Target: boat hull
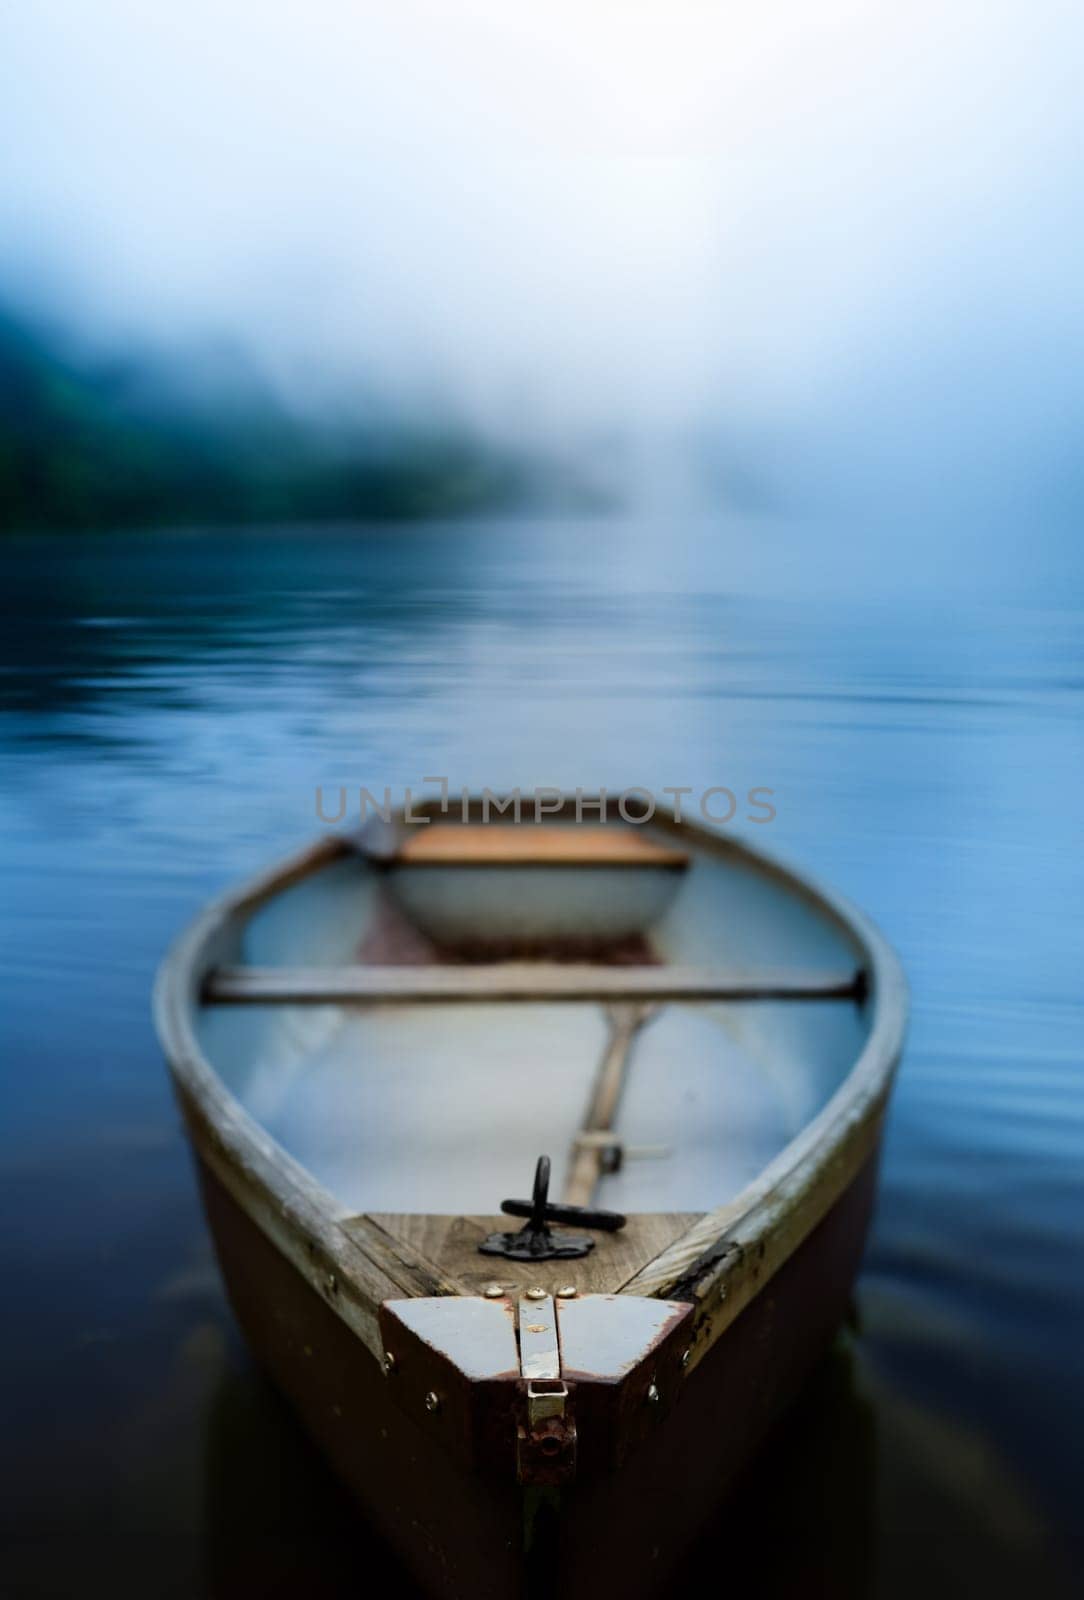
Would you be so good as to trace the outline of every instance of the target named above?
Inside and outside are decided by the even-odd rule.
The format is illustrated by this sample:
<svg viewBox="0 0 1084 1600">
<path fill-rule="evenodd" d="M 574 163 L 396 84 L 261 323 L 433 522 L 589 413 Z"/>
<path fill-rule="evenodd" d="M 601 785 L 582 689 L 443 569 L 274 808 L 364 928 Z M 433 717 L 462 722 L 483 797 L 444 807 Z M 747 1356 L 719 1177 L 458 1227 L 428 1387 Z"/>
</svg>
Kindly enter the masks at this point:
<svg viewBox="0 0 1084 1600">
<path fill-rule="evenodd" d="M 878 1149 L 876 1145 L 833 1205 L 688 1374 L 675 1404 L 618 1471 L 577 1480 L 558 1492 L 523 1490 L 502 1476 L 462 1468 L 399 1406 L 370 1351 L 202 1161 L 198 1162 L 205 1207 L 230 1299 L 252 1349 L 360 1503 L 367 1519 L 397 1552 L 420 1586 L 433 1595 L 506 1599 L 547 1589 L 573 1599 L 618 1584 L 625 1597 L 659 1594 L 765 1434 L 794 1396 L 844 1315 L 860 1262 L 873 1202 Z"/>
<path fill-rule="evenodd" d="M 210 905 L 175 944 L 158 977 L 154 1011 L 200 1168 L 206 1210 L 231 1300 L 250 1345 L 383 1537 L 428 1594 L 471 1597 L 581 1596 L 615 1584 L 635 1598 L 664 1592 L 762 1438 L 797 1391 L 845 1313 L 869 1222 L 883 1120 L 904 1037 L 907 989 L 893 952 L 855 908 L 741 843 L 662 818 L 648 843 L 617 839 L 620 852 L 682 852 L 683 886 L 652 947 L 609 962 L 600 952 L 534 951 L 529 973 L 487 947 L 480 965 L 369 947 L 383 927 L 379 889 L 390 859 L 347 839 L 327 838 Z M 474 1170 L 487 1152 L 510 1162 L 517 1137 L 536 1155 L 543 1108 L 565 1138 L 576 1114 L 560 1101 L 554 1025 L 527 1012 L 541 984 L 552 1007 L 623 1003 L 613 1009 L 576 1150 L 592 1156 L 589 1190 L 603 1180 L 601 1148 L 580 1139 L 595 1130 L 595 1105 L 645 1001 L 665 997 L 678 1032 L 653 1055 L 650 1037 L 624 1107 L 635 1135 L 638 1086 L 653 1095 L 640 1126 L 664 1126 L 683 1157 L 671 1169 L 688 1187 L 646 1197 L 647 1177 L 632 1180 L 621 1264 L 598 1243 L 577 1278 L 508 1262 L 481 1277 L 477 1245 L 495 1225 L 485 1202 L 504 1188 Z M 778 1079 L 784 1117 L 765 1134 L 743 1095 Z M 439 1014 L 428 1033 L 420 1021 L 453 997 L 459 1011 L 491 1006 L 465 1033 Z M 560 874 L 579 871 L 588 840 L 560 838 Z M 485 847 L 504 858 L 543 848 L 516 833 Z M 387 1111 L 426 1110 L 434 1159 L 422 1159 L 425 1132 Z M 704 1072 L 699 1103 L 676 1071 L 683 1061 Z M 684 1032 L 690 1016 L 709 1017 L 711 1040 Z M 382 1049 L 378 1019 L 390 1008 L 394 1047 Z M 433 1174 L 438 1207 L 420 1203 L 419 1182 Z M 349 1120 L 362 1082 L 364 1117 Z M 474 849 L 469 831 L 446 848 Z M 489 1075 L 469 1076 L 477 1053 Z"/>
</svg>

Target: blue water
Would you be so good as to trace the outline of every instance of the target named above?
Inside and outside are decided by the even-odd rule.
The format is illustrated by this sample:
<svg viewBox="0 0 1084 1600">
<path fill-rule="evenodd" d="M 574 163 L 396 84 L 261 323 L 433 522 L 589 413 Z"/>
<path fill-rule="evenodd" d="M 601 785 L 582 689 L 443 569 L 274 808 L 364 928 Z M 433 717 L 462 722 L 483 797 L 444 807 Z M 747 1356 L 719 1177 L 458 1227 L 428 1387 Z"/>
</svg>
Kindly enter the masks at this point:
<svg viewBox="0 0 1084 1600">
<path fill-rule="evenodd" d="M 3 1387 L 5 1594 L 354 1595 L 372 1553 L 364 1528 L 240 1345 L 217 1277 L 148 1013 L 153 968 L 171 935 L 211 892 L 314 834 L 316 785 L 419 786 L 424 775 L 447 774 L 454 785 L 770 787 L 778 816 L 749 835 L 840 888 L 871 913 L 900 950 L 913 988 L 914 1024 L 890 1119 L 879 1211 L 850 1329 L 711 1537 L 732 1552 L 752 1530 L 761 1594 L 1069 1594 L 1080 1571 L 1079 1487 L 1084 1478 L 1084 1082 L 1081 1041 L 1084 581 L 1071 539 L 1037 541 L 1032 529 L 985 530 L 964 549 L 931 534 L 916 549 L 907 532 L 689 518 L 678 527 L 646 518 L 631 523 L 495 522 L 392 532 L 279 530 L 39 539 L 3 545 L 2 871 Z"/>
</svg>

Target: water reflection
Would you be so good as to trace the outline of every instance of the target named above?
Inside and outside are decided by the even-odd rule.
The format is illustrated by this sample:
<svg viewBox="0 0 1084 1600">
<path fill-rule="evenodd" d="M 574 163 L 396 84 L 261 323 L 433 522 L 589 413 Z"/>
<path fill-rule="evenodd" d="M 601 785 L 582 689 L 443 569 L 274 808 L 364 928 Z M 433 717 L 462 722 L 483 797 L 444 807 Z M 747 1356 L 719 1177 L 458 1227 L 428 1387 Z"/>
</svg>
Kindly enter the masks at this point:
<svg viewBox="0 0 1084 1600">
<path fill-rule="evenodd" d="M 316 1600 L 336 1600 L 357 1595 L 363 1574 L 371 1582 L 376 1575 L 398 1595 L 409 1597 L 421 1594 L 386 1546 L 366 1524 L 358 1508 L 269 1382 L 238 1356 L 224 1372 L 207 1406 L 205 1483 L 206 1495 L 206 1593 L 218 1600 L 233 1600 L 237 1596 L 285 1597 L 312 1596 Z"/>
</svg>

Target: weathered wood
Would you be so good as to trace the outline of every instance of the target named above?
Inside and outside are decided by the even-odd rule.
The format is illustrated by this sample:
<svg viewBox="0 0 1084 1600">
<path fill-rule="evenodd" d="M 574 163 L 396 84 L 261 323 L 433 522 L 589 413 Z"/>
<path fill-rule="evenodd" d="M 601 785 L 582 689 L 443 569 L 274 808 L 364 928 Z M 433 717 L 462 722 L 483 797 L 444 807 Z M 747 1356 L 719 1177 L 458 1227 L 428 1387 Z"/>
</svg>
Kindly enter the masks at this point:
<svg viewBox="0 0 1084 1600">
<path fill-rule="evenodd" d="M 580 1424 L 584 1477 L 562 1489 L 560 1521 L 545 1552 L 552 1560 L 536 1592 L 568 1600 L 596 1600 L 605 1591 L 618 1591 L 623 1600 L 656 1600 L 660 1593 L 681 1593 L 681 1560 L 698 1529 L 718 1525 L 722 1499 L 825 1344 L 845 1309 L 872 1197 L 872 1182 L 859 1180 L 713 1350 L 709 1359 L 683 1369 L 677 1404 L 639 1407 L 651 1432 L 618 1471 L 604 1470 L 586 1478 L 598 1429 L 585 1413 Z M 442 1440 L 447 1414 L 403 1410 L 396 1388 L 323 1296 L 276 1250 L 248 1212 L 208 1174 L 204 1184 L 207 1207 L 230 1297 L 251 1347 L 365 1510 L 366 1521 L 395 1547 L 410 1573 L 388 1572 L 393 1586 L 405 1592 L 416 1583 L 425 1594 L 501 1600 L 531 1592 L 524 1549 L 522 1496 L 511 1473 L 464 1471 Z M 861 1494 L 872 1478 L 868 1450 L 858 1448 L 841 1489 Z M 363 1549 L 370 1564 L 384 1553 L 369 1543 Z M 785 1447 L 776 1464 L 786 1468 Z"/>
<path fill-rule="evenodd" d="M 522 1594 L 522 1497 L 513 1473 L 465 1471 L 441 1438 L 449 1419 L 443 1411 L 431 1416 L 420 1402 L 413 1418 L 397 1402 L 395 1382 L 382 1371 L 383 1339 L 378 1330 L 373 1354 L 356 1336 L 338 1301 L 322 1293 L 273 1243 L 259 1220 L 206 1169 L 203 1186 L 206 1208 L 232 1304 L 252 1351 L 292 1403 L 303 1423 L 364 1507 L 367 1523 L 360 1535 L 359 1572 L 378 1571 L 389 1593 L 469 1596 L 471 1600 L 505 1600 Z M 373 1526 L 397 1549 L 412 1578 L 393 1566 L 367 1529 Z M 236 1586 L 236 1561 L 232 1559 L 229 1583 Z M 291 1586 L 302 1594 L 308 1589 L 303 1580 Z M 274 1580 L 255 1589 L 275 1589 Z"/>
<path fill-rule="evenodd" d="M 693 830 L 704 853 L 726 861 L 736 855 L 765 876 L 781 879 L 794 896 L 832 922 L 863 951 L 860 990 L 872 1013 L 872 1026 L 860 1056 L 831 1099 L 740 1195 L 707 1213 L 624 1287 L 633 1294 L 693 1298 L 698 1306 L 691 1363 L 699 1361 L 829 1211 L 846 1195 L 863 1163 L 868 1169 L 879 1147 L 885 1109 L 906 1036 L 909 989 L 897 956 L 873 923 L 857 907 L 809 877 L 788 871 L 783 865 L 712 830 L 692 828 L 660 813 L 655 822 L 663 831 L 681 839 Z"/>
<path fill-rule="evenodd" d="M 887 1093 L 901 1051 L 906 1014 L 906 987 L 895 956 L 874 927 L 848 903 L 729 836 L 657 815 L 653 827 L 682 847 L 771 881 L 839 930 L 863 972 L 860 982 L 849 976 L 809 992 L 786 973 L 786 988 L 679 996 L 692 999 L 828 999 L 868 995 L 869 1033 L 861 1055 L 831 1100 L 740 1197 L 702 1217 L 644 1219 L 674 1227 L 625 1271 L 625 1264 L 605 1286 L 636 1294 L 692 1300 L 697 1309 L 690 1372 L 731 1324 L 737 1332 L 749 1322 L 736 1311 L 763 1303 L 762 1289 L 805 1244 L 819 1217 L 834 1214 L 854 1193 L 863 1152 L 875 1152 Z M 475 1288 L 491 1280 L 524 1284 L 533 1269 L 476 1255 L 476 1243 L 484 1233 L 508 1225 L 502 1218 L 446 1218 L 452 1251 L 417 1249 L 411 1227 L 386 1229 L 374 1219 L 345 1218 L 341 1207 L 245 1112 L 203 1055 L 193 1026 L 209 973 L 239 959 L 243 927 L 255 908 L 353 849 L 348 838 L 324 840 L 212 905 L 177 943 L 162 968 L 156 992 L 156 1020 L 198 1152 L 236 1203 L 296 1273 L 376 1357 L 380 1352 L 376 1306 L 397 1293 L 431 1295 L 437 1283 Z M 629 1241 L 621 1234 L 603 1237 L 585 1263 L 552 1263 L 543 1286 L 551 1288 L 603 1266 L 612 1243 L 622 1249 Z M 662 999 L 642 988 L 600 994 L 597 979 L 628 979 L 620 970 L 589 968 L 594 986 L 584 999 Z M 656 975 L 648 983 L 672 981 L 676 969 L 637 969 Z M 451 1269 L 459 1250 L 470 1251 L 459 1272 Z"/>
<path fill-rule="evenodd" d="M 563 1600 L 597 1600 L 601 1593 L 619 1593 L 624 1600 L 703 1593 L 722 1586 L 714 1574 L 725 1567 L 733 1585 L 763 1591 L 763 1529 L 749 1529 L 719 1514 L 724 1497 L 755 1454 L 781 1410 L 791 1402 L 844 1315 L 859 1262 L 873 1193 L 873 1171 L 865 1169 L 822 1221 L 715 1343 L 706 1358 L 683 1366 L 681 1397 L 653 1435 L 617 1471 L 603 1474 L 585 1494 L 568 1493 L 562 1504 L 562 1566 L 554 1585 Z M 834 1600 L 869 1592 L 867 1585 L 835 1584 L 836 1566 L 827 1581 L 802 1584 L 802 1574 L 766 1590 L 772 1594 L 830 1594 Z M 838 1484 L 852 1512 L 874 1470 L 869 1451 L 857 1450 L 847 1466 L 847 1484 Z M 787 1477 L 794 1440 L 784 1433 L 764 1480 Z M 697 1535 L 703 1536 L 698 1560 L 675 1569 L 675 1562 Z M 593 1433 L 592 1420 L 580 1404 L 576 1423 L 584 1440 Z M 854 1537 L 844 1518 L 839 1537 Z M 834 1422 L 846 1426 L 847 1403 Z"/>
<path fill-rule="evenodd" d="M 612 1129 L 625 1079 L 631 1048 L 640 1029 L 655 1009 L 644 1006 L 614 1007 L 610 1016 L 610 1035 L 596 1077 L 580 1134 L 603 1134 Z M 606 1146 L 600 1141 L 581 1141 L 578 1137 L 573 1143 L 562 1199 L 567 1204 L 590 1206 L 602 1169 Z"/>
<path fill-rule="evenodd" d="M 439 823 L 414 827 L 401 836 L 394 859 L 405 866 L 495 866 L 660 867 L 679 870 L 688 865 L 688 852 L 646 836 L 633 827 L 618 824 L 582 828 L 548 825 L 455 824 Z"/>
<path fill-rule="evenodd" d="M 861 992 L 861 975 L 853 972 L 727 971 L 689 967 L 605 967 L 588 964 L 491 963 L 475 965 L 404 967 L 275 968 L 224 966 L 210 972 L 201 990 L 203 1004 L 262 1004 L 382 1006 L 412 1004 L 539 1002 L 561 1003 L 608 1002 L 749 1002 L 854 1000 Z"/>
<path fill-rule="evenodd" d="M 405 1214 L 376 1214 L 344 1220 L 342 1226 L 348 1237 L 364 1226 L 380 1228 L 399 1247 L 407 1247 L 413 1258 L 425 1261 L 433 1270 L 456 1282 L 466 1294 L 479 1294 L 493 1282 L 512 1292 L 539 1285 L 554 1294 L 560 1287 L 573 1286 L 580 1293 L 615 1293 L 637 1272 L 699 1220 L 697 1213 L 630 1214 L 625 1228 L 613 1234 L 595 1233 L 595 1247 L 586 1258 L 528 1263 L 479 1254 L 478 1244 L 490 1233 L 509 1229 L 508 1216 L 468 1216 Z"/>
<path fill-rule="evenodd" d="M 318 842 L 270 873 L 262 874 L 245 887 L 210 904 L 174 946 L 160 969 L 154 993 L 155 1021 L 171 1070 L 179 1100 L 197 1155 L 298 1271 L 329 1303 L 375 1356 L 380 1354 L 377 1307 L 395 1293 L 426 1294 L 448 1292 L 441 1279 L 409 1258 L 409 1252 L 389 1250 L 385 1237 L 375 1230 L 354 1229 L 348 1236 L 339 1225 L 344 1210 L 236 1100 L 202 1054 L 193 1025 L 203 975 L 218 951 L 231 948 L 236 920 L 265 902 L 271 895 L 338 860 L 348 847 L 331 837 Z"/>
</svg>

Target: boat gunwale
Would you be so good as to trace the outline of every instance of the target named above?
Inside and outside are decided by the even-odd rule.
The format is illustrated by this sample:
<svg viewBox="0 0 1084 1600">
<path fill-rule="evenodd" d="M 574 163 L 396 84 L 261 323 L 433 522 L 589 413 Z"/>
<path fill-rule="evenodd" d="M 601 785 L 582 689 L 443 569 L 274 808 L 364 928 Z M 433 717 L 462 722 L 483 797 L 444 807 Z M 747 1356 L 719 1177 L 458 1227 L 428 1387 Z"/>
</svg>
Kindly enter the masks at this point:
<svg viewBox="0 0 1084 1600">
<path fill-rule="evenodd" d="M 905 1040 L 909 1005 L 908 986 L 897 954 L 870 918 L 843 895 L 743 839 L 663 814 L 652 819 L 665 829 L 691 832 L 705 853 L 735 859 L 774 880 L 823 915 L 846 937 L 861 957 L 872 1021 L 864 1046 L 825 1105 L 735 1198 L 711 1210 L 624 1286 L 622 1292 L 694 1300 L 699 1308 L 690 1365 L 697 1361 L 838 1200 L 879 1144 L 883 1116 Z"/>
<path fill-rule="evenodd" d="M 216 943 L 256 908 L 352 851 L 347 839 L 330 834 L 211 900 L 173 942 L 159 968 L 152 997 L 155 1024 L 198 1158 L 207 1164 L 234 1198 L 318 1292 L 328 1301 L 378 1360 L 383 1353 L 376 1313 L 383 1300 L 404 1295 L 456 1294 L 458 1286 L 436 1274 L 431 1264 L 388 1242 L 375 1226 L 345 1232 L 340 1223 L 354 1217 L 245 1110 L 201 1051 L 192 1026 L 201 988 Z"/>
<path fill-rule="evenodd" d="M 825 1105 L 735 1198 L 709 1212 L 631 1278 L 619 1293 L 692 1301 L 697 1307 L 689 1365 L 694 1365 L 841 1196 L 878 1143 L 885 1105 L 903 1046 L 908 1008 L 907 984 L 897 957 L 874 923 L 847 900 L 738 836 L 730 836 L 659 809 L 649 825 L 690 839 L 697 851 L 740 864 L 774 881 L 827 919 L 854 949 L 867 976 L 871 1026 L 862 1049 Z M 216 948 L 262 904 L 359 848 L 355 836 L 329 834 L 210 901 L 174 942 L 159 968 L 154 994 L 154 1022 L 197 1149 L 242 1205 L 380 1359 L 381 1347 L 376 1315 L 382 1300 L 403 1296 L 462 1293 L 461 1286 L 425 1259 L 338 1203 L 240 1104 L 199 1048 L 192 1022 Z M 416 804 L 415 817 L 440 814 L 438 800 Z M 570 800 L 553 817 L 554 821 L 572 811 Z M 500 817 L 493 826 L 516 825 Z M 339 1224 L 351 1220 L 349 1236 Z"/>
</svg>

